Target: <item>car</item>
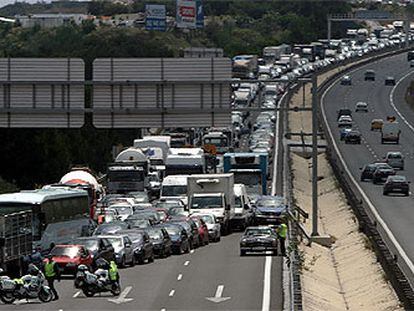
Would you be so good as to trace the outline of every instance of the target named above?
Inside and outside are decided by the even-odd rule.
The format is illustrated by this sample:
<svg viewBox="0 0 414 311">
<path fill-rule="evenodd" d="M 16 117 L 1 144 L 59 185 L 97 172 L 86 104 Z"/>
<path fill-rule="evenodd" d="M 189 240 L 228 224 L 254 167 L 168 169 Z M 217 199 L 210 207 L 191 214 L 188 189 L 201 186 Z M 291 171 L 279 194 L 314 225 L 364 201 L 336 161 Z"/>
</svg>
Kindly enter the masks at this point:
<svg viewBox="0 0 414 311">
<path fill-rule="evenodd" d="M 154 261 L 154 247 L 152 242 L 147 232 L 142 230 L 132 229 L 124 230 L 118 232 L 118 234 L 123 235 L 127 235 L 130 239 L 132 243 L 132 246 L 134 254 L 134 263 L 136 262 L 142 264 L 147 260 L 148 264 Z"/>
<path fill-rule="evenodd" d="M 186 230 L 180 225 L 175 223 L 171 223 L 167 222 L 167 223 L 160 225 L 161 226 L 166 229 L 171 239 L 172 243 L 172 250 L 174 254 L 178 254 L 189 253 L 190 251 L 190 243 L 188 235 Z"/>
<path fill-rule="evenodd" d="M 341 119 L 340 118 L 340 117 L 345 116 L 350 116 L 352 119 L 352 113 L 351 109 L 347 108 L 342 108 L 337 111 L 337 120 Z"/>
<path fill-rule="evenodd" d="M 97 259 L 102 258 L 109 262 L 115 259 L 115 252 L 113 247 L 109 241 L 105 238 L 102 238 L 98 236 L 93 236 L 89 237 L 81 237 L 74 240 L 75 244 L 83 245 L 91 254 L 94 262 L 95 263 Z"/>
<path fill-rule="evenodd" d="M 372 179 L 374 184 L 376 184 L 380 183 L 384 181 L 391 175 L 395 175 L 395 171 L 392 167 L 385 163 L 381 163 L 383 164 L 378 164 L 373 174 L 373 178 Z"/>
<path fill-rule="evenodd" d="M 191 215 L 190 217 L 194 222 L 196 225 L 198 229 L 199 243 L 200 246 L 203 246 L 209 244 L 209 238 L 208 229 L 206 224 L 202 218 L 196 215 Z"/>
<path fill-rule="evenodd" d="M 394 86 L 396 84 L 395 79 L 394 77 L 390 76 L 389 76 L 385 78 L 384 84 L 387 86 Z"/>
<path fill-rule="evenodd" d="M 94 232 L 93 235 L 100 235 L 113 234 L 117 231 L 127 229 L 129 228 L 129 225 L 127 223 L 120 221 L 115 221 L 108 223 L 104 223 L 98 226 Z"/>
<path fill-rule="evenodd" d="M 344 115 L 340 117 L 338 121 L 338 127 L 351 127 L 353 123 L 352 118 L 353 117 L 346 115 Z"/>
<path fill-rule="evenodd" d="M 265 195 L 260 197 L 257 201 L 254 206 L 253 222 L 255 225 L 262 224 L 277 224 L 285 221 L 287 216 L 287 207 L 285 203 L 285 199 L 280 196 L 273 196 Z"/>
<path fill-rule="evenodd" d="M 364 80 L 367 81 L 375 81 L 375 71 L 370 69 L 371 70 L 366 70 L 364 74 Z"/>
<path fill-rule="evenodd" d="M 389 165 L 395 169 L 405 170 L 404 169 L 404 158 L 401 152 L 397 152 L 396 151 L 392 152 L 387 152 L 386 156 L 384 158 L 385 162 Z"/>
<path fill-rule="evenodd" d="M 348 133 L 352 131 L 352 128 L 350 127 L 342 127 L 340 130 L 340 140 L 344 140 L 346 136 L 347 134 L 348 136 Z"/>
<path fill-rule="evenodd" d="M 384 123 L 383 119 L 373 119 L 371 122 L 371 131 L 381 131 Z"/>
<path fill-rule="evenodd" d="M 410 67 L 414 67 L 414 60 L 411 60 L 410 63 Z"/>
<path fill-rule="evenodd" d="M 350 76 L 348 75 L 346 75 L 342 77 L 341 80 L 341 85 L 352 85 L 352 80 Z"/>
<path fill-rule="evenodd" d="M 364 112 L 368 112 L 368 104 L 365 102 L 359 101 L 361 102 L 357 102 L 355 106 L 355 112 L 359 112 L 360 111 Z"/>
<path fill-rule="evenodd" d="M 182 226 L 187 232 L 189 239 L 190 244 L 190 248 L 193 249 L 200 246 L 200 243 L 199 232 L 196 224 L 190 219 L 182 217 L 177 217 L 175 218 L 169 219 L 168 223 L 176 223 Z"/>
<path fill-rule="evenodd" d="M 160 258 L 164 258 L 170 256 L 172 253 L 172 242 L 170 237 L 166 229 L 161 226 L 155 226 L 144 230 L 147 232 L 152 243 L 155 256 L 156 256 Z"/>
<path fill-rule="evenodd" d="M 399 175 L 395 175 L 391 176 L 388 176 L 383 188 L 383 195 L 387 195 L 391 193 L 401 193 L 405 195 L 405 196 L 409 196 L 409 183 L 406 178 L 405 176 Z"/>
<path fill-rule="evenodd" d="M 199 214 L 198 216 L 203 219 L 207 226 L 209 235 L 209 240 L 213 242 L 219 242 L 221 239 L 221 226 L 219 222 L 213 214 Z"/>
<path fill-rule="evenodd" d="M 113 204 L 109 205 L 107 209 L 109 210 L 113 210 L 117 215 L 117 219 L 123 221 L 128 217 L 128 216 L 133 214 L 133 209 L 131 205 L 127 203 L 115 203 L 117 204 Z"/>
<path fill-rule="evenodd" d="M 73 244 L 68 245 L 57 245 L 51 250 L 50 254 L 54 262 L 56 263 L 63 274 L 68 274 L 75 275 L 77 271 L 77 267 L 82 264 L 91 267 L 93 263 L 93 259 L 91 254 L 83 245 Z"/>
<path fill-rule="evenodd" d="M 135 210 L 132 216 L 129 217 L 135 216 L 139 217 L 142 216 L 143 218 L 147 218 L 151 220 L 152 224 L 159 224 L 161 221 L 160 217 L 156 210 L 152 209 L 138 209 L 140 210 Z"/>
<path fill-rule="evenodd" d="M 344 140 L 346 144 L 351 144 L 349 143 L 357 144 L 361 144 L 361 133 L 359 131 L 355 130 L 351 130 L 345 137 Z"/>
<path fill-rule="evenodd" d="M 248 252 L 264 252 L 271 251 L 273 255 L 277 255 L 278 247 L 278 237 L 276 231 L 272 228 L 268 226 L 254 226 L 250 227 L 247 227 L 245 231 L 240 240 L 240 256 L 244 256 Z"/>
<path fill-rule="evenodd" d="M 115 261 L 117 265 L 123 268 L 127 266 L 128 264 L 132 266 L 135 264 L 134 250 L 132 246 L 132 242 L 130 238 L 126 235 L 121 235 L 116 234 L 112 235 L 102 235 L 99 237 L 105 238 L 109 241 L 114 249 L 115 253 Z"/>
<path fill-rule="evenodd" d="M 382 165 L 384 163 L 380 162 L 382 163 L 373 163 L 365 165 L 363 168 L 359 168 L 361 169 L 361 173 L 360 180 L 362 181 L 371 180 L 373 179 L 373 175 L 378 165 Z"/>
</svg>

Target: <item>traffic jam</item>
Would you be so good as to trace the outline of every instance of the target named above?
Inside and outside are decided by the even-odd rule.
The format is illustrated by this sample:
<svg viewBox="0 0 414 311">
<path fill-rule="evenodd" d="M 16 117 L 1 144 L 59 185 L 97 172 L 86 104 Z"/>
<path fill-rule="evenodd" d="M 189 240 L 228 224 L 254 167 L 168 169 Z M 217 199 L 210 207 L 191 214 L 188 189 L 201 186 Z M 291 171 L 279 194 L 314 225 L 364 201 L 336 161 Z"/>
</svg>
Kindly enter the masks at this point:
<svg viewBox="0 0 414 311">
<path fill-rule="evenodd" d="M 140 137 L 131 142 L 131 146 L 118 151 L 112 163 L 107 164 L 106 173 L 97 175 L 88 167 L 74 167 L 56 183 L 38 189 L 0 195 L 0 249 L 1 255 L 0 300 L 7 305 L 20 300 L 38 300 L 48 302 L 60 298 L 54 283 L 63 276 L 88 298 L 107 291 L 116 297 L 123 290 L 119 269 L 133 270 L 135 265 L 149 265 L 156 260 L 188 253 L 215 243 L 235 231 L 243 232 L 240 241 L 240 257 L 259 252 L 266 255 L 286 255 L 285 245 L 288 209 L 285 198 L 271 195 L 269 191 L 275 154 L 277 114 L 278 102 L 291 85 L 299 78 L 361 56 L 402 43 L 403 35 L 397 41 L 385 38 L 378 39 L 361 32 L 356 39 L 320 41 L 305 45 L 264 47 L 262 59 L 255 55 L 237 55 L 232 60 L 233 83 L 231 124 L 227 127 L 195 128 L 143 129 Z M 400 182 L 401 177 L 388 173 L 388 165 L 401 165 L 397 152 L 387 155 L 390 162 L 374 169 L 370 165 L 363 169 L 364 179 L 387 177 L 394 182 Z M 352 113 L 338 113 L 338 125 L 344 128 L 344 140 L 348 143 L 359 143 L 358 132 L 352 129 Z M 358 113 L 366 110 L 364 103 L 357 103 Z M 351 77 L 344 77 L 343 85 L 352 84 Z M 384 195 L 393 190 L 384 188 Z"/>
<path fill-rule="evenodd" d="M 150 129 L 140 138 L 135 139 L 130 146 L 119 151 L 113 162 L 108 164 L 106 174 L 99 177 L 86 167 L 74 167 L 56 183 L 38 189 L 0 195 L 0 205 L 7 212 L 2 215 L 3 232 L 12 232 L 10 237 L 17 238 L 19 245 L 6 244 L 3 248 L 3 267 L 0 282 L 0 300 L 9 305 L 16 301 L 37 299 L 44 303 L 60 298 L 54 283 L 64 277 L 64 282 L 73 282 L 73 287 L 89 298 L 104 292 L 117 296 L 122 292 L 119 269 L 132 269 L 136 265 L 148 265 L 157 260 L 188 253 L 213 243 L 219 243 L 221 239 L 235 231 L 244 232 L 240 241 L 240 256 L 256 253 L 278 255 L 285 255 L 284 239 L 286 235 L 287 208 L 284 198 L 269 195 L 271 168 L 274 154 L 276 113 L 270 109 L 259 113 L 236 108 L 258 107 L 275 108 L 284 90 L 284 84 L 233 83 L 233 102 L 232 123 L 229 127 L 194 129 L 165 129 L 157 135 L 152 135 Z M 9 248 L 17 247 L 19 252 L 8 252 Z M 25 230 L 15 226 L 23 223 Z"/>
</svg>

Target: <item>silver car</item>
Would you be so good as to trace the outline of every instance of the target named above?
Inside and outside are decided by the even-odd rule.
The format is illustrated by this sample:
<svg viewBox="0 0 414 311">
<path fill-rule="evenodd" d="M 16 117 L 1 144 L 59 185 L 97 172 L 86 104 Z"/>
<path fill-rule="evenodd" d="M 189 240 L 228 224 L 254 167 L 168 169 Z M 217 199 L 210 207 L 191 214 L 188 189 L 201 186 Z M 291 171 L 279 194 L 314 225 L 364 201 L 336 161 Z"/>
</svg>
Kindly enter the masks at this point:
<svg viewBox="0 0 414 311">
<path fill-rule="evenodd" d="M 220 241 L 221 237 L 221 227 L 219 222 L 218 222 L 213 214 L 195 214 L 198 216 L 203 219 L 204 223 L 205 222 L 208 229 L 209 236 L 209 240 L 212 242 L 216 242 Z"/>
<path fill-rule="evenodd" d="M 386 163 L 391 166 L 391 167 L 396 168 L 403 170 L 404 168 L 404 158 L 401 152 L 388 152 L 384 158 Z"/>
<path fill-rule="evenodd" d="M 102 235 L 98 237 L 105 238 L 110 242 L 114 249 L 115 257 L 117 265 L 121 267 L 125 267 L 128 265 L 132 266 L 135 265 L 135 261 L 134 250 L 131 239 L 126 235 L 119 235 L 116 234 L 112 235 Z"/>
</svg>

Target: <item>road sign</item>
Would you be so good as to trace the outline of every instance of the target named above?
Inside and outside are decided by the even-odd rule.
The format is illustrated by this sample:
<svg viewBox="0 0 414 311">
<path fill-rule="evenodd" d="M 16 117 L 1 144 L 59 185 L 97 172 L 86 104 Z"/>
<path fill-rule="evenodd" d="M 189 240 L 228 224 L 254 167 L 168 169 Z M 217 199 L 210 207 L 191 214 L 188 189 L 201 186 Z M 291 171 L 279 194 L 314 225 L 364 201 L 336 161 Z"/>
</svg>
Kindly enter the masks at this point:
<svg viewBox="0 0 414 311">
<path fill-rule="evenodd" d="M 197 2 L 194 0 L 177 0 L 176 24 L 178 28 L 182 28 L 195 29 L 197 25 Z"/>
<path fill-rule="evenodd" d="M 113 59 L 108 58 L 95 60 L 93 66 L 93 124 L 99 128 L 139 128 L 162 127 L 191 127 L 226 126 L 231 123 L 231 87 L 231 61 L 227 58 L 147 58 Z"/>
<path fill-rule="evenodd" d="M 382 20 L 385 19 L 389 19 L 392 17 L 391 16 L 390 12 L 383 11 L 369 10 L 360 10 L 355 12 L 355 18 L 361 19 L 372 20 L 378 19 Z"/>
<path fill-rule="evenodd" d="M 84 64 L 81 59 L 65 58 L 2 58 L 0 62 L 0 106 L 0 127 L 25 128 L 78 128 L 84 125 Z"/>
<path fill-rule="evenodd" d="M 146 29 L 149 30 L 165 31 L 166 29 L 166 10 L 165 5 L 150 4 L 146 4 Z"/>
<path fill-rule="evenodd" d="M 204 28 L 204 12 L 202 0 L 196 0 L 196 28 L 199 29 Z"/>
</svg>

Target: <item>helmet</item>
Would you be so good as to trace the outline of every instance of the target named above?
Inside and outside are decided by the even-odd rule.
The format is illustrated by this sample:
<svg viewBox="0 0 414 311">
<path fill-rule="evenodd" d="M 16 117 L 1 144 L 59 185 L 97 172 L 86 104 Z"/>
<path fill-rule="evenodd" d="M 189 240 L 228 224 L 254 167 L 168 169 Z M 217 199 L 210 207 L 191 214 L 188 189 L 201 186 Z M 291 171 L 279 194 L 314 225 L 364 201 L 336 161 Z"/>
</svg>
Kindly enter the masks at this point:
<svg viewBox="0 0 414 311">
<path fill-rule="evenodd" d="M 96 260 L 96 265 L 98 268 L 105 269 L 109 269 L 109 265 L 108 261 L 104 260 L 106 259 L 100 258 Z"/>
<path fill-rule="evenodd" d="M 87 266 L 83 264 L 78 266 L 78 271 L 88 271 L 89 270 Z"/>
<path fill-rule="evenodd" d="M 35 276 L 37 276 L 39 274 L 39 270 L 37 266 L 31 263 L 31 264 L 28 265 L 28 274 Z"/>
</svg>

